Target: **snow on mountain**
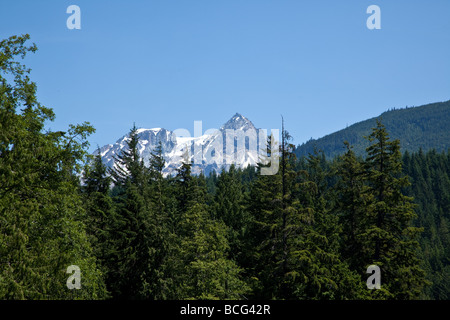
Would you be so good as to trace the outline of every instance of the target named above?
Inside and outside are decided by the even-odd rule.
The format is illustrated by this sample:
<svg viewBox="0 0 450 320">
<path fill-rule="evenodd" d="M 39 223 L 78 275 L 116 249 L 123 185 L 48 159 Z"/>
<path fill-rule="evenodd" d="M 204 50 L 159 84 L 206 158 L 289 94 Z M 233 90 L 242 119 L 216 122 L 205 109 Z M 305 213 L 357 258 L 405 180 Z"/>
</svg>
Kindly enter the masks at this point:
<svg viewBox="0 0 450 320">
<path fill-rule="evenodd" d="M 137 130 L 139 141 L 138 146 L 139 154 L 143 158 L 145 166 L 149 164 L 151 153 L 161 140 L 163 153 L 166 163 L 163 170 L 165 175 L 175 175 L 177 170 L 187 156 L 193 164 L 192 169 L 193 174 L 198 174 L 202 171 L 206 174 L 214 170 L 219 173 L 222 169 L 227 170 L 233 162 L 238 167 L 244 168 L 250 165 L 255 165 L 258 161 L 259 144 L 261 139 L 266 139 L 265 133 L 255 127 L 252 122 L 237 112 L 236 114 L 219 129 L 211 133 L 195 137 L 189 135 L 177 137 L 175 133 L 163 128 L 142 129 Z M 127 142 L 130 138 L 128 134 L 118 139 L 115 143 L 103 146 L 100 151 L 104 164 L 108 167 L 112 167 L 115 162 L 115 157 L 128 148 Z"/>
</svg>

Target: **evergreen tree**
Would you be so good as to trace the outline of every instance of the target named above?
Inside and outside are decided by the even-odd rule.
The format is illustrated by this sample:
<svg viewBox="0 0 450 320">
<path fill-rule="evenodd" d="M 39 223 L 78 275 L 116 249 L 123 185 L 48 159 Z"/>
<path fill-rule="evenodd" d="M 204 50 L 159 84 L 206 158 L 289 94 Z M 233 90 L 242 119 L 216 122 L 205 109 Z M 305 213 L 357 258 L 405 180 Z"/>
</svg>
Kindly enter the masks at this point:
<svg viewBox="0 0 450 320">
<path fill-rule="evenodd" d="M 254 255 L 254 276 L 259 280 L 254 285 L 256 298 L 301 299 L 355 299 L 363 296 L 362 285 L 358 276 L 349 270 L 348 266 L 340 260 L 339 253 L 337 218 L 330 213 L 325 200 L 326 176 L 321 167 L 324 160 L 317 155 L 309 157 L 305 170 L 296 171 L 296 160 L 293 150 L 293 146 L 288 143 L 289 134 L 283 129 L 280 151 L 280 171 L 274 176 L 258 176 L 250 191 L 249 208 L 255 223 L 253 230 L 254 245 L 256 249 Z"/>
<path fill-rule="evenodd" d="M 243 249 L 243 242 L 247 234 L 249 219 L 247 212 L 244 210 L 243 201 L 244 201 L 243 188 L 237 171 L 233 163 L 227 171 L 223 170 L 217 180 L 217 189 L 215 194 L 213 211 L 216 218 L 222 220 L 227 227 L 228 231 L 227 237 L 230 245 L 230 256 L 234 261 L 239 261 L 245 257 L 242 257 Z"/>
<path fill-rule="evenodd" d="M 16 60 L 17 56 L 24 58 L 28 52 L 36 52 L 36 45 L 26 46 L 29 35 L 11 37 L 0 42 L 0 238 L 0 299 L 96 299 L 106 297 L 106 292 L 103 277 L 99 269 L 86 233 L 85 214 L 79 192 L 79 182 L 77 176 L 86 158 L 88 144 L 85 138 L 95 130 L 87 123 L 75 126 L 71 125 L 66 132 L 44 132 L 45 121 L 55 119 L 52 109 L 41 106 L 36 97 L 36 84 L 29 79 L 30 70 Z M 66 269 L 72 265 L 78 266 L 81 271 L 81 290 L 69 290 L 66 285 L 67 278 Z"/>
<path fill-rule="evenodd" d="M 114 242 L 111 248 L 112 267 L 111 272 L 110 290 L 114 298 L 139 299 L 144 298 L 143 288 L 146 283 L 143 278 L 150 263 L 149 241 L 151 226 L 151 220 L 149 216 L 149 204 L 145 196 L 148 183 L 148 171 L 139 155 L 138 148 L 139 139 L 137 133 L 137 129 L 134 125 L 130 132 L 127 142 L 127 149 L 116 157 L 115 167 L 109 170 L 118 193 L 114 198 L 116 218 L 112 225 Z"/>
<path fill-rule="evenodd" d="M 292 251 L 292 268 L 293 282 L 295 286 L 293 297 L 303 299 L 365 299 L 364 284 L 356 273 L 350 270 L 349 266 L 342 258 L 340 254 L 340 238 L 342 231 L 338 222 L 338 217 L 332 210 L 334 194 L 327 187 L 327 177 L 330 173 L 324 169 L 327 167 L 324 155 L 316 150 L 314 154 L 309 155 L 306 161 L 306 170 L 301 173 L 298 185 L 299 189 L 296 197 L 300 203 L 299 207 L 298 224 L 291 226 L 296 235 L 292 239 L 294 251 Z"/>
<path fill-rule="evenodd" d="M 184 162 L 180 169 L 177 177 L 179 184 L 180 215 L 177 230 L 179 241 L 178 252 L 176 262 L 175 282 L 177 290 L 177 299 L 242 299 L 249 289 L 245 282 L 241 280 L 241 271 L 234 261 L 228 258 L 229 245 L 226 237 L 227 228 L 222 221 L 212 220 L 206 204 L 206 182 L 204 177 L 190 177 L 191 164 Z"/>
<path fill-rule="evenodd" d="M 269 159 L 272 160 L 278 156 L 278 147 L 272 135 L 267 140 L 267 155 L 262 156 L 257 165 L 257 172 L 256 179 L 251 183 L 249 192 L 246 198 L 247 203 L 246 210 L 250 213 L 249 235 L 246 239 L 245 246 L 245 254 L 247 258 L 247 265 L 244 265 L 247 274 L 247 278 L 251 280 L 251 284 L 253 291 L 253 296 L 258 299 L 273 299 L 277 298 L 281 279 L 279 270 L 281 241 L 280 238 L 281 186 L 281 176 L 279 173 L 272 175 L 261 175 L 262 168 L 270 167 Z"/>
<path fill-rule="evenodd" d="M 363 231 L 363 222 L 362 220 L 366 213 L 366 208 L 367 204 L 370 200 L 370 195 L 367 191 L 365 171 L 362 162 L 358 160 L 349 143 L 345 142 L 347 152 L 341 157 L 337 165 L 336 173 L 339 179 L 335 187 L 337 198 L 335 210 L 339 218 L 339 222 L 342 226 L 341 241 L 341 249 L 342 259 L 348 262 L 351 270 L 358 270 L 360 274 L 366 262 L 361 259 L 361 255 L 356 253 L 362 252 L 362 244 L 360 240 L 360 235 Z"/>
<path fill-rule="evenodd" d="M 418 297 L 425 283 L 424 272 L 420 267 L 420 263 L 417 256 L 418 243 L 416 239 L 421 230 L 413 226 L 412 222 L 416 216 L 411 197 L 405 196 L 401 190 L 409 184 L 407 175 L 403 177 L 399 140 L 390 141 L 385 128 L 381 122 L 377 120 L 377 126 L 367 139 L 372 143 L 367 149 L 367 157 L 365 163 L 369 188 L 368 192 L 372 194 L 374 200 L 367 207 L 367 211 L 363 222 L 364 232 L 360 234 L 360 239 L 363 243 L 362 256 L 366 261 L 366 266 L 374 264 L 380 267 L 383 279 L 382 290 L 375 290 L 373 294 L 396 299 L 410 299 Z"/>
<path fill-rule="evenodd" d="M 84 171 L 83 178 L 84 183 L 81 188 L 87 215 L 86 222 L 88 235 L 89 235 L 94 254 L 97 258 L 105 275 L 105 282 L 109 288 L 109 280 L 110 274 L 108 270 L 113 261 L 109 261 L 111 252 L 110 249 L 112 245 L 111 240 L 113 236 L 113 224 L 116 218 L 116 214 L 113 209 L 113 202 L 110 193 L 111 178 L 107 173 L 107 169 L 102 160 L 99 148 L 93 161 L 86 166 Z"/>
<path fill-rule="evenodd" d="M 405 153 L 403 157 L 404 171 L 407 175 L 411 177 L 412 184 L 404 189 L 409 196 L 413 196 L 418 217 L 415 222 L 415 226 L 420 227 L 424 229 L 420 239 L 422 266 L 426 273 L 426 278 L 431 284 L 425 287 L 421 298 L 428 299 L 437 299 L 448 300 L 449 296 L 450 288 L 448 279 L 450 278 L 449 257 L 450 255 L 448 241 L 449 202 L 448 200 L 450 187 L 445 187 L 445 184 L 450 185 L 450 170 L 448 154 L 443 153 L 439 154 L 433 151 L 425 153 L 419 149 L 419 152 L 410 154 Z"/>
<path fill-rule="evenodd" d="M 168 180 L 163 177 L 163 169 L 165 165 L 161 140 L 155 148 L 151 153 L 149 164 L 149 176 L 147 192 L 147 199 L 149 199 L 150 208 L 148 218 L 149 220 L 147 224 L 149 228 L 147 242 L 149 258 L 147 268 L 144 272 L 143 278 L 144 294 L 146 298 L 157 299 L 167 299 L 170 295 L 172 280 L 170 261 L 170 255 L 173 248 L 173 243 L 176 241 L 175 236 L 173 217 L 176 206 L 171 196 L 171 192 Z"/>
</svg>

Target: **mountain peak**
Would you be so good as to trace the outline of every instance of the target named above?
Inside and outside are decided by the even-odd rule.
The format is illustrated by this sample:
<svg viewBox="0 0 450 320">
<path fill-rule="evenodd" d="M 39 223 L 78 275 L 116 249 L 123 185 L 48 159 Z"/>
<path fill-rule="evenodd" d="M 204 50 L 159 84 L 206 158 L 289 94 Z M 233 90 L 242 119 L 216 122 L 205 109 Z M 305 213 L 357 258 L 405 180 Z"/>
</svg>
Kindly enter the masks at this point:
<svg viewBox="0 0 450 320">
<path fill-rule="evenodd" d="M 193 174 L 208 173 L 214 171 L 219 172 L 223 169 L 228 169 L 231 163 L 235 164 L 239 167 L 245 168 L 249 165 L 256 165 L 258 156 L 251 146 L 258 148 L 257 142 L 250 139 L 257 139 L 250 134 L 247 135 L 244 145 L 239 142 L 236 135 L 234 145 L 235 150 L 232 154 L 232 158 L 226 154 L 227 147 L 227 129 L 235 130 L 235 132 L 242 131 L 246 133 L 251 129 L 257 131 L 252 122 L 239 113 L 235 113 L 221 128 L 220 130 L 210 134 L 204 134 L 199 137 L 176 137 L 175 132 L 160 128 L 155 128 L 149 129 L 141 128 L 137 130 L 139 140 L 138 145 L 139 156 L 144 160 L 144 164 L 148 166 L 153 150 L 161 141 L 165 161 L 164 174 L 175 175 L 178 169 L 181 165 L 187 155 L 193 164 L 192 171 Z M 129 139 L 129 133 L 118 140 L 113 144 L 106 145 L 100 149 L 103 163 L 110 168 L 121 164 L 115 162 L 117 156 L 127 149 L 127 142 Z"/>
<path fill-rule="evenodd" d="M 223 130 L 226 129 L 241 130 L 256 129 L 251 121 L 239 113 L 236 113 L 233 117 L 224 124 L 221 129 Z"/>
</svg>

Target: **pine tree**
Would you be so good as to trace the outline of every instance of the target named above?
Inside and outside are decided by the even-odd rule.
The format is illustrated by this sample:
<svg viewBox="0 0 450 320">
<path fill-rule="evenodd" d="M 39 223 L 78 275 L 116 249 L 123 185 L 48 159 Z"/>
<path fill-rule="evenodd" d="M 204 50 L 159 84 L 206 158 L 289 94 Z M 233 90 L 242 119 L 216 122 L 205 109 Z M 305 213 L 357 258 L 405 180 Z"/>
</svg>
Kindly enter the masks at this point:
<svg viewBox="0 0 450 320">
<path fill-rule="evenodd" d="M 326 173 L 321 169 L 326 160 L 318 154 L 309 156 L 305 164 L 305 170 L 300 170 L 293 151 L 293 146 L 289 144 L 289 134 L 283 129 L 280 150 L 280 171 L 274 176 L 258 176 L 251 189 L 249 198 L 249 209 L 254 220 L 252 235 L 253 242 L 248 243 L 254 246 L 253 262 L 254 266 L 253 275 L 258 281 L 253 284 L 256 298 L 301 299 L 355 299 L 364 296 L 362 284 L 357 274 L 351 271 L 345 263 L 340 260 L 339 251 L 339 230 L 336 216 L 331 214 L 326 197 Z"/>
<path fill-rule="evenodd" d="M 110 229 L 109 222 L 113 213 L 113 205 L 112 200 L 109 194 L 110 191 L 111 179 L 107 174 L 107 169 L 103 162 L 98 148 L 97 154 L 94 158 L 93 162 L 87 165 L 84 170 L 83 179 L 84 183 L 81 190 L 85 200 L 85 205 L 87 212 L 87 220 L 88 232 L 91 237 L 91 242 L 95 252 L 95 255 L 100 261 L 104 261 L 105 257 L 106 244 L 110 236 L 109 233 Z"/>
<path fill-rule="evenodd" d="M 409 155 L 404 153 L 404 172 L 411 177 L 412 185 L 405 188 L 407 195 L 414 197 L 414 201 L 417 205 L 416 210 L 418 217 L 414 225 L 424 229 L 420 239 L 422 267 L 426 272 L 426 278 L 431 285 L 424 287 L 423 294 L 420 298 L 429 299 L 438 299 L 447 300 L 449 296 L 449 284 L 448 279 L 450 275 L 448 241 L 448 211 L 449 201 L 444 199 L 449 198 L 448 186 L 446 189 L 445 184 L 450 185 L 450 171 L 448 155 L 444 153 L 438 154 L 432 151 L 425 153 L 419 149 L 419 152 Z"/>
<path fill-rule="evenodd" d="M 151 153 L 149 163 L 149 178 L 146 198 L 149 199 L 149 203 L 150 207 L 147 224 L 149 228 L 148 234 L 147 245 L 149 253 L 149 259 L 148 264 L 142 279 L 144 288 L 143 293 L 147 299 L 167 299 L 170 295 L 172 280 L 170 261 L 170 255 L 173 250 L 173 243 L 176 241 L 173 217 L 176 205 L 171 196 L 171 191 L 168 180 L 164 178 L 163 171 L 165 164 L 161 140 L 158 144 Z"/>
<path fill-rule="evenodd" d="M 362 162 L 358 160 L 349 143 L 345 142 L 347 152 L 341 157 L 336 170 L 339 179 L 335 187 L 336 192 L 338 196 L 335 209 L 339 218 L 339 222 L 342 226 L 341 249 L 342 258 L 349 263 L 350 268 L 361 272 L 366 262 L 361 260 L 361 256 L 354 253 L 360 253 L 362 249 L 362 245 L 360 241 L 360 235 L 363 231 L 363 224 L 362 220 L 366 213 L 366 208 L 367 204 L 370 200 L 370 195 L 367 191 L 365 171 Z"/>
<path fill-rule="evenodd" d="M 150 264 L 149 239 L 151 231 L 149 213 L 149 204 L 145 196 L 148 178 L 148 171 L 139 155 L 138 148 L 139 140 L 136 127 L 134 126 L 130 131 L 127 143 L 128 148 L 116 157 L 115 167 L 109 170 L 118 193 L 114 198 L 116 215 L 116 219 L 112 223 L 114 243 L 111 248 L 111 261 L 113 265 L 111 271 L 110 290 L 114 298 L 137 299 L 145 298 L 143 291 L 144 282 L 143 277 Z"/>
<path fill-rule="evenodd" d="M 178 253 L 172 259 L 176 265 L 174 270 L 176 293 L 175 299 L 242 299 L 249 289 L 245 282 L 241 279 L 241 270 L 236 263 L 228 258 L 229 245 L 226 237 L 227 228 L 223 222 L 212 219 L 206 204 L 206 182 L 204 178 L 190 176 L 191 164 L 184 162 L 177 175 L 180 213 L 177 228 L 177 234 L 179 238 Z"/>
<path fill-rule="evenodd" d="M 332 211 L 333 200 L 334 195 L 327 187 L 327 178 L 330 173 L 326 171 L 327 165 L 323 154 L 315 150 L 314 154 L 310 154 L 306 160 L 306 166 L 299 178 L 299 189 L 296 197 L 300 203 L 299 208 L 298 223 L 291 228 L 295 231 L 296 236 L 292 238 L 293 245 L 292 258 L 292 271 L 295 290 L 293 294 L 296 298 L 307 299 L 361 299 L 365 298 L 363 283 L 355 272 L 351 271 L 347 263 L 342 258 L 339 251 L 341 230 L 336 213 Z"/>
<path fill-rule="evenodd" d="M 276 299 L 279 291 L 279 285 L 281 281 L 279 269 L 281 241 L 280 237 L 281 221 L 280 223 L 281 203 L 281 174 L 267 175 L 262 175 L 261 173 L 264 167 L 270 167 L 269 159 L 273 161 L 275 157 L 278 157 L 278 147 L 272 135 L 267 140 L 267 156 L 262 156 L 257 165 L 257 173 L 256 178 L 250 185 L 250 189 L 246 199 L 247 204 L 246 209 L 249 213 L 250 217 L 249 226 L 249 235 L 246 239 L 245 244 L 245 255 L 248 262 L 245 266 L 247 278 L 251 280 L 251 285 L 253 293 L 253 297 L 257 299 Z"/>
<path fill-rule="evenodd" d="M 418 243 L 416 239 L 421 229 L 412 226 L 412 222 L 416 217 L 411 197 L 405 196 L 401 190 L 408 185 L 408 176 L 402 176 L 402 168 L 399 140 L 390 141 L 385 128 L 381 122 L 377 120 L 377 126 L 367 139 L 372 143 L 367 149 L 367 157 L 365 162 L 369 191 L 373 197 L 373 202 L 368 205 L 363 224 L 364 232 L 359 236 L 363 244 L 362 256 L 366 261 L 366 265 L 376 264 L 380 267 L 384 281 L 382 285 L 382 290 L 375 290 L 373 294 L 398 299 L 412 299 L 419 295 L 425 283 L 424 272 L 420 267 L 420 262 L 417 256 Z"/>
<path fill-rule="evenodd" d="M 36 84 L 29 79 L 30 70 L 16 60 L 17 56 L 24 58 L 28 52 L 36 52 L 36 45 L 26 46 L 29 35 L 11 37 L 0 42 L 0 226 L 0 299 L 96 299 L 106 297 L 105 285 L 86 233 L 85 212 L 79 192 L 79 182 L 77 177 L 86 158 L 88 144 L 85 138 L 95 130 L 87 123 L 80 125 L 71 125 L 66 132 L 44 132 L 45 121 L 52 121 L 55 117 L 52 109 L 42 106 L 36 99 Z M 69 290 L 65 284 L 69 275 L 65 272 L 70 265 L 77 265 L 82 272 L 81 283 L 82 290 Z"/>
<path fill-rule="evenodd" d="M 238 261 L 242 260 L 243 247 L 243 241 L 247 235 L 249 219 L 248 215 L 243 206 L 244 197 L 243 192 L 243 187 L 239 178 L 238 173 L 233 163 L 230 167 L 228 171 L 223 170 L 219 176 L 217 182 L 217 189 L 215 194 L 213 211 L 216 218 L 222 220 L 228 228 L 228 233 L 227 237 L 230 244 L 230 256 L 233 260 Z"/>
<path fill-rule="evenodd" d="M 112 264 L 110 260 L 111 251 L 110 250 L 112 244 L 111 240 L 113 236 L 113 222 L 117 219 L 116 214 L 113 209 L 113 202 L 110 194 L 111 178 L 107 173 L 107 167 L 103 164 L 99 148 L 93 160 L 86 165 L 83 176 L 83 184 L 81 188 L 87 215 L 86 221 L 87 227 L 87 232 L 90 237 L 90 242 L 93 248 L 94 255 L 95 255 L 104 272 L 106 285 L 109 287 L 109 283 L 110 273 L 108 272 L 109 268 Z"/>
</svg>

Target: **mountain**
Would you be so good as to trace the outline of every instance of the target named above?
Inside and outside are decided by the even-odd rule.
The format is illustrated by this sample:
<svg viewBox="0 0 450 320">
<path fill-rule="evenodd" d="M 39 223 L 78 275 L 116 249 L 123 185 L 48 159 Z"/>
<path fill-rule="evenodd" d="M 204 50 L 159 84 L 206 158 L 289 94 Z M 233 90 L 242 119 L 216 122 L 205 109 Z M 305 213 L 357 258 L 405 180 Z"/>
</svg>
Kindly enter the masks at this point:
<svg viewBox="0 0 450 320">
<path fill-rule="evenodd" d="M 260 143 L 266 143 L 266 132 L 256 128 L 250 120 L 238 113 L 237 113 L 218 130 L 207 130 L 202 136 L 192 137 L 186 129 L 178 129 L 174 131 L 170 131 L 163 128 L 137 129 L 139 140 L 139 153 L 145 164 L 148 166 L 151 153 L 160 141 L 166 163 L 163 171 L 165 175 L 174 175 L 186 157 L 193 163 L 192 171 L 195 175 L 203 172 L 207 174 L 214 170 L 219 173 L 222 169 L 228 169 L 232 163 L 241 168 L 256 165 L 260 148 Z M 106 145 L 99 149 L 104 164 L 111 169 L 115 164 L 115 159 L 122 151 L 127 149 L 127 142 L 130 138 L 128 133 L 120 138 L 113 144 Z"/>
<path fill-rule="evenodd" d="M 364 137 L 370 134 L 372 128 L 376 126 L 376 119 L 379 118 L 386 127 L 391 139 L 399 139 L 402 152 L 407 150 L 411 152 L 418 151 L 421 147 L 424 152 L 431 149 L 436 149 L 438 152 L 447 150 L 450 146 L 450 99 L 449 101 L 429 104 L 421 106 L 390 110 L 383 113 L 380 116 L 356 123 L 344 129 L 330 134 L 318 139 L 313 139 L 296 147 L 296 155 L 299 156 L 307 155 L 314 152 L 314 147 L 318 150 L 322 150 L 327 157 L 333 157 L 345 151 L 343 142 L 348 141 L 352 146 L 356 154 L 363 155 L 366 147 L 370 144 Z"/>
</svg>

